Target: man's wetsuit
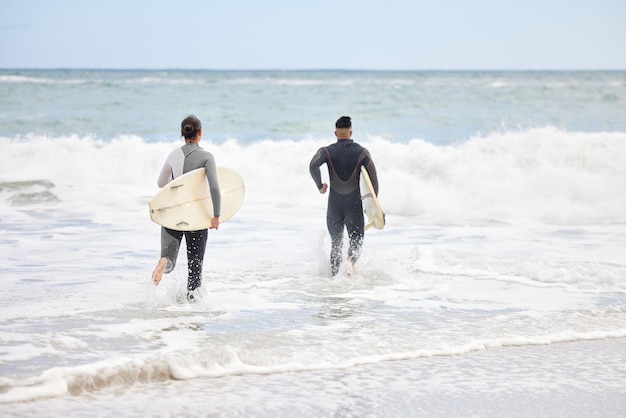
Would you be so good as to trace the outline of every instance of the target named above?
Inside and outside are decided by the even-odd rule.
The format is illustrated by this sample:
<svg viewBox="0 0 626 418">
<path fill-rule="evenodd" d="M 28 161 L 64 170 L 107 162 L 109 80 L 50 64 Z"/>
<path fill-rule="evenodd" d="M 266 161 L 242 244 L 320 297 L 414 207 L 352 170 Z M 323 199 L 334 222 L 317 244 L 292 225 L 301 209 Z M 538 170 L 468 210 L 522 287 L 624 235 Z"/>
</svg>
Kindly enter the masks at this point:
<svg viewBox="0 0 626 418">
<path fill-rule="evenodd" d="M 221 196 L 216 171 L 216 167 L 213 155 L 199 147 L 197 143 L 190 142 L 170 153 L 162 169 L 158 179 L 158 187 L 163 187 L 173 179 L 192 170 L 204 167 L 206 172 L 213 205 L 213 213 L 219 217 L 221 206 Z M 188 281 L 187 288 L 189 293 L 200 287 L 202 279 L 202 268 L 208 234 L 208 229 L 193 231 L 177 231 L 162 227 L 161 234 L 161 257 L 167 259 L 167 265 L 164 273 L 169 273 L 174 269 L 183 235 L 185 236 L 187 250 L 188 270 Z"/>
<path fill-rule="evenodd" d="M 359 258 L 364 236 L 364 221 L 362 204 L 359 185 L 361 166 L 365 166 L 370 176 L 375 192 L 378 193 L 378 181 L 375 167 L 368 150 L 356 143 L 351 139 L 342 139 L 329 146 L 320 148 L 310 162 L 310 172 L 319 190 L 323 187 L 321 176 L 320 166 L 326 162 L 329 172 L 330 188 L 327 211 L 327 225 L 331 238 L 331 267 L 333 276 L 337 274 L 341 263 L 344 225 L 347 230 L 350 243 L 348 255 L 348 259 L 354 263 Z"/>
</svg>

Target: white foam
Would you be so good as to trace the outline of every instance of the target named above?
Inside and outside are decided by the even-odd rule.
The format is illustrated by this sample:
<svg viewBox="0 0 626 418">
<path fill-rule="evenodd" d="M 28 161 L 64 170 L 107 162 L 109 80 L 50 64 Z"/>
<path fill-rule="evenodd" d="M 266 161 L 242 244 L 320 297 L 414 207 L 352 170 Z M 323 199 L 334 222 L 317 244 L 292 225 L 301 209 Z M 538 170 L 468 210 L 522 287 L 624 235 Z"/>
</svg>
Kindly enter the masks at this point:
<svg viewBox="0 0 626 418">
<path fill-rule="evenodd" d="M 313 138 L 300 141 L 267 141 L 244 145 L 235 140 L 201 144 L 215 154 L 218 164 L 235 168 L 246 180 L 247 198 L 237 216 L 210 233 L 201 296 L 195 304 L 185 302 L 186 271 L 184 249 L 175 270 L 157 288 L 150 283 L 150 273 L 159 256 L 159 227 L 148 220 L 147 201 L 157 189 L 156 177 L 167 154 L 179 143 L 149 143 L 138 137 L 121 137 L 107 143 L 84 137 L 0 139 L 0 165 L 4 167 L 0 184 L 4 291 L 0 293 L 2 380 L 0 402 L 10 403 L 70 393 L 75 394 L 167 380 L 338 369 L 393 360 L 459 355 L 493 348 L 626 336 L 623 300 L 626 288 L 623 254 L 626 238 L 624 203 L 624 134 L 582 134 L 543 129 L 474 138 L 457 146 L 436 146 L 417 140 L 398 145 L 374 136 L 365 141 L 379 168 L 382 204 L 388 215 L 384 231 L 367 231 L 363 254 L 352 277 L 328 278 L 329 242 L 325 224 L 326 197 L 318 193 L 308 173 L 308 160 L 325 141 Z M 27 201 L 15 205 L 15 195 L 41 192 L 41 187 L 57 196 L 58 202 Z"/>
<path fill-rule="evenodd" d="M 389 215 L 405 215 L 461 222 L 468 220 L 520 221 L 526 219 L 555 223 L 626 223 L 626 195 L 620 192 L 626 187 L 626 133 L 576 133 L 547 128 L 476 137 L 460 145 L 436 146 L 417 139 L 400 145 L 375 137 L 362 142 L 371 151 L 379 172 L 381 202 Z M 30 137 L 26 140 L 0 138 L 3 151 L 0 163 L 5 168 L 0 182 L 38 180 L 51 181 L 55 186 L 53 193 L 63 200 L 71 200 L 82 205 L 131 204 L 149 197 L 156 189 L 155 178 L 165 157 L 178 143 L 147 143 L 138 137 L 120 137 L 107 143 L 88 138 L 73 136 L 60 138 Z M 200 144 L 215 155 L 218 165 L 232 166 L 242 174 L 247 186 L 246 205 L 270 207 L 292 212 L 324 207 L 324 199 L 317 196 L 308 171 L 308 163 L 315 151 L 328 142 L 312 139 L 298 141 L 264 141 L 243 145 L 234 140 L 218 144 L 207 142 Z M 7 190 L 0 197 L 7 198 Z"/>
</svg>

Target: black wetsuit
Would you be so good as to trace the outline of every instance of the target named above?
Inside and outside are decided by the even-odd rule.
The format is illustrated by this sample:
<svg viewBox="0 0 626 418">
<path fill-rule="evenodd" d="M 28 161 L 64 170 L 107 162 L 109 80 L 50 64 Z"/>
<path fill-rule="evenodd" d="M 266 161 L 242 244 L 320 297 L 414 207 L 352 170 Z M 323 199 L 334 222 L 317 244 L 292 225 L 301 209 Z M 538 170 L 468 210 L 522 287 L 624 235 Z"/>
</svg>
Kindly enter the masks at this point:
<svg viewBox="0 0 626 418">
<path fill-rule="evenodd" d="M 187 289 L 189 298 L 193 298 L 193 291 L 200 287 L 202 280 L 202 269 L 208 234 L 208 229 L 193 231 L 178 231 L 162 227 L 161 236 L 161 257 L 168 259 L 164 273 L 169 273 L 174 269 L 176 262 L 182 238 L 184 235 L 187 249 L 188 273 L 188 280 Z M 163 167 L 158 180 L 158 184 L 161 188 L 178 176 L 198 168 L 205 167 L 213 204 L 213 213 L 219 217 L 221 206 L 221 195 L 217 180 L 216 167 L 213 155 L 199 147 L 196 143 L 186 143 L 185 145 L 172 151 L 168 157 Z"/>
<path fill-rule="evenodd" d="M 375 192 L 378 193 L 378 181 L 375 167 L 368 150 L 356 143 L 351 139 L 342 139 L 331 145 L 319 149 L 310 163 L 310 172 L 318 188 L 322 189 L 322 184 L 320 166 L 326 163 L 329 171 L 330 187 L 327 211 L 327 225 L 331 238 L 331 254 L 330 258 L 332 275 L 336 275 L 341 264 L 344 226 L 347 230 L 350 242 L 348 258 L 353 264 L 359 258 L 364 236 L 364 221 L 362 204 L 359 185 L 361 166 L 365 166 L 370 176 Z"/>
</svg>

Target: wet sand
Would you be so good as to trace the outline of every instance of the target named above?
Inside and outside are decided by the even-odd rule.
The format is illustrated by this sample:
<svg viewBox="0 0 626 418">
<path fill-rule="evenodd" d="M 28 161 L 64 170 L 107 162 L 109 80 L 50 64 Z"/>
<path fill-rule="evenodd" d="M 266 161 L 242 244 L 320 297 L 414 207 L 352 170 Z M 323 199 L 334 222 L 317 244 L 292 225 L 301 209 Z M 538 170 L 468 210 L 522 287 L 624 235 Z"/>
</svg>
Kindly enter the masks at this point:
<svg viewBox="0 0 626 418">
<path fill-rule="evenodd" d="M 265 375 L 248 375 L 160 382 L 77 397 L 69 396 L 23 404 L 5 405 L 0 410 L 3 416 L 39 416 L 50 413 L 68 416 L 117 416 L 133 417 L 162 416 L 162 411 L 174 411 L 177 416 L 243 417 L 556 417 L 626 417 L 626 339 L 604 339 L 555 344 L 491 349 L 458 356 L 445 356 L 379 363 L 351 368 Z"/>
</svg>

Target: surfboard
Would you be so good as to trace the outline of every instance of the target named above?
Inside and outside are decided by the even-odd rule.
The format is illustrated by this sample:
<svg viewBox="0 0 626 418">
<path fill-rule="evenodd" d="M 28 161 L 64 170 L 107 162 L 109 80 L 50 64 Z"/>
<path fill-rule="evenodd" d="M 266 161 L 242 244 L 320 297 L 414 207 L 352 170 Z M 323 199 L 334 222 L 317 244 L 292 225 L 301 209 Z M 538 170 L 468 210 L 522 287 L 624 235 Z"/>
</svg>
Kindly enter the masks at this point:
<svg viewBox="0 0 626 418">
<path fill-rule="evenodd" d="M 209 187 L 204 168 L 200 168 L 184 174 L 178 177 L 159 190 L 149 202 L 149 208 L 151 220 L 156 223 L 170 229 L 182 231 L 188 231 L 205 229 L 210 227 L 213 214 L 213 206 Z M 217 174 L 221 195 L 221 203 L 220 224 L 232 218 L 242 205 L 245 195 L 245 185 L 240 175 L 232 169 L 224 167 L 217 167 Z"/>
<path fill-rule="evenodd" d="M 373 226 L 377 229 L 383 229 L 385 225 L 385 215 L 382 209 L 373 187 L 369 174 L 365 168 L 366 167 L 361 167 L 360 184 L 361 198 L 364 212 L 367 218 L 367 221 L 365 225 L 365 230 L 367 230 Z"/>
</svg>

